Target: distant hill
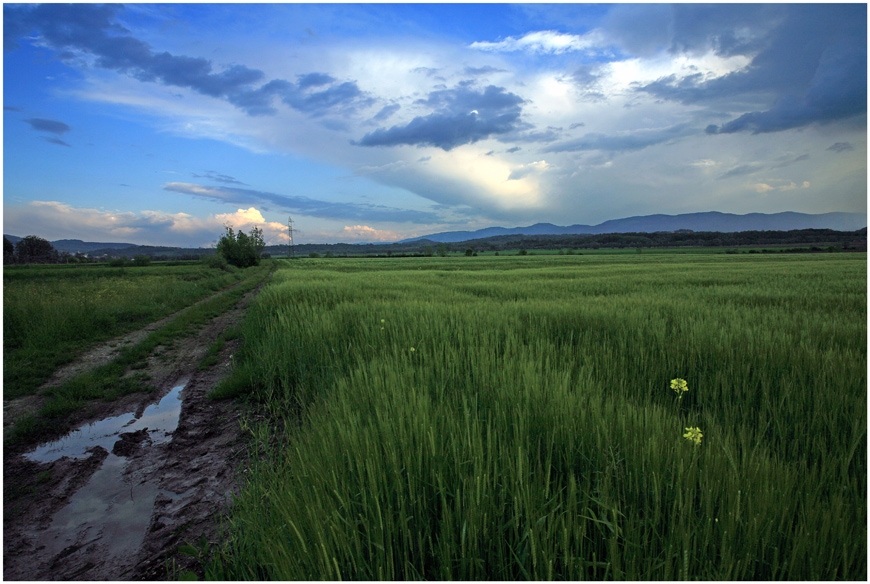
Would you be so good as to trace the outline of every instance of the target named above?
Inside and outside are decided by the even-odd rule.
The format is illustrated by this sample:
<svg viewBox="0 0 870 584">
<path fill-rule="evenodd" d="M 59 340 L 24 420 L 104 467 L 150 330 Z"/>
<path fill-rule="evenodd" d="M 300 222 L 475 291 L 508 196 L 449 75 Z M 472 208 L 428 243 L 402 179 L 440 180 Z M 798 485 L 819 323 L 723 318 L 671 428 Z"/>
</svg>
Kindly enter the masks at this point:
<svg viewBox="0 0 870 584">
<path fill-rule="evenodd" d="M 50 241 L 51 245 L 59 252 L 67 252 L 72 254 L 79 253 L 90 253 L 99 250 L 108 249 L 110 250 L 123 249 L 136 246 L 136 244 L 128 243 L 112 243 L 86 242 L 76 239 L 60 239 L 62 240 Z M 22 237 L 4 234 L 4 235 L 13 245 L 22 239 Z"/>
<path fill-rule="evenodd" d="M 494 227 L 473 231 L 455 231 L 432 234 L 402 241 L 407 242 L 425 239 L 437 242 L 449 243 L 505 235 L 569 235 L 615 233 L 648 233 L 684 230 L 728 233 L 746 231 L 785 231 L 805 229 L 830 229 L 840 231 L 853 231 L 867 226 L 866 214 L 836 212 L 821 214 L 810 214 L 786 212 L 772 214 L 754 213 L 744 215 L 716 212 L 697 213 L 674 215 L 661 214 L 610 220 L 594 226 L 584 225 L 559 226 L 547 223 L 540 223 L 525 227 Z"/>
</svg>

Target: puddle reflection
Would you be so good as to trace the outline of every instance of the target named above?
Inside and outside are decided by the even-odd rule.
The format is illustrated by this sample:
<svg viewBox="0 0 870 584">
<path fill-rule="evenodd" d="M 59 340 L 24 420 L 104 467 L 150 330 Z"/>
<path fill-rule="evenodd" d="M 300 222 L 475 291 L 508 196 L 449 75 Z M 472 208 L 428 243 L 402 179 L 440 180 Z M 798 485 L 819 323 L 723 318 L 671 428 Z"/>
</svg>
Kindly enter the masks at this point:
<svg viewBox="0 0 870 584">
<path fill-rule="evenodd" d="M 147 407 L 140 418 L 136 419 L 133 412 L 104 419 L 77 429 L 59 440 L 42 445 L 24 456 L 30 460 L 44 463 L 53 461 L 65 456 L 72 458 L 84 458 L 91 455 L 86 451 L 95 446 L 100 446 L 111 452 L 113 445 L 117 442 L 119 433 L 132 432 L 147 428 L 150 438 L 154 444 L 165 442 L 177 426 L 181 407 L 180 394 L 185 384 L 177 386 L 157 403 Z"/>
</svg>

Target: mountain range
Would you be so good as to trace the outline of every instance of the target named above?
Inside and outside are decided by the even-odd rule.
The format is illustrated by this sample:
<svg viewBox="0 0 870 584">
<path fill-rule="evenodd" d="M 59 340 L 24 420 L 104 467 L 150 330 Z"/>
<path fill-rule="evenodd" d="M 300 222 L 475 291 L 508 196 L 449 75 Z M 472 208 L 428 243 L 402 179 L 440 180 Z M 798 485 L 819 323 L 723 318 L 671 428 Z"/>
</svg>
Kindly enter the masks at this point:
<svg viewBox="0 0 870 584">
<path fill-rule="evenodd" d="M 130 247 L 138 246 L 138 244 L 128 243 L 113 243 L 87 242 L 76 239 L 62 239 L 50 242 L 53 248 L 59 252 L 65 252 L 73 254 L 78 253 L 88 253 L 99 250 L 116 249 L 124 249 Z M 5 239 L 6 237 L 14 246 L 22 237 L 4 234 Z"/>
<path fill-rule="evenodd" d="M 675 215 L 662 214 L 632 217 L 607 221 L 594 226 L 586 225 L 559 226 L 548 223 L 541 223 L 524 227 L 493 227 L 472 231 L 454 231 L 437 233 L 403 240 L 395 243 L 400 244 L 426 240 L 435 243 L 452 243 L 505 235 L 574 235 L 616 233 L 641 233 L 668 232 L 682 230 L 717 232 L 766 231 L 786 231 L 802 229 L 830 229 L 838 231 L 854 231 L 867 226 L 867 214 L 836 212 L 820 214 L 808 214 L 793 212 L 784 212 L 772 214 L 754 213 L 744 215 L 716 212 L 704 212 Z M 63 239 L 49 242 L 60 252 L 77 253 L 108 252 L 125 249 L 129 252 L 146 253 L 158 248 L 128 243 L 85 242 L 77 239 Z M 4 235 L 13 245 L 23 238 L 13 235 Z M 183 248 L 174 247 L 168 248 L 182 253 Z M 277 249 L 283 246 L 269 246 Z"/>
<path fill-rule="evenodd" d="M 830 229 L 840 231 L 853 231 L 867 226 L 867 214 L 836 212 L 820 214 L 808 214 L 793 212 L 784 212 L 772 214 L 754 213 L 744 215 L 716 212 L 695 213 L 674 215 L 659 214 L 611 220 L 595 225 L 583 225 L 559 226 L 548 223 L 540 223 L 524 227 L 493 227 L 472 231 L 454 231 L 437 233 L 404 240 L 398 243 L 415 241 L 424 239 L 441 243 L 450 243 L 503 235 L 568 235 L 672 231 L 685 230 L 719 232 L 764 231 L 786 231 L 800 229 Z"/>
</svg>

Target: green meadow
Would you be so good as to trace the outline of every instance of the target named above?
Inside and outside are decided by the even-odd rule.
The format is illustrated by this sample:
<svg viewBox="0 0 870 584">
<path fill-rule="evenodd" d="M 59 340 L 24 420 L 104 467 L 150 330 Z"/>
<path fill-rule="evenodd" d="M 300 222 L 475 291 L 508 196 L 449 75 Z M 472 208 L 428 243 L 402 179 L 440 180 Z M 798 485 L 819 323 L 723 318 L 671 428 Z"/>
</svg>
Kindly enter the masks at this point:
<svg viewBox="0 0 870 584">
<path fill-rule="evenodd" d="M 137 329 L 243 279 L 245 274 L 238 271 L 231 273 L 195 264 L 172 265 L 156 263 L 146 267 L 109 267 L 105 265 L 49 265 L 5 266 L 3 272 L 3 328 L 4 400 L 32 393 L 51 376 L 55 369 L 79 355 L 95 344 L 117 335 Z"/>
<path fill-rule="evenodd" d="M 266 415 L 247 423 L 253 464 L 224 524 L 223 540 L 206 564 L 206 577 L 222 579 L 327 580 L 513 579 L 772 580 L 867 580 L 866 253 L 793 255 L 621 254 L 283 261 L 248 313 L 233 374 L 213 394 L 258 402 Z M 685 379 L 687 392 L 671 389 L 674 379 Z"/>
</svg>

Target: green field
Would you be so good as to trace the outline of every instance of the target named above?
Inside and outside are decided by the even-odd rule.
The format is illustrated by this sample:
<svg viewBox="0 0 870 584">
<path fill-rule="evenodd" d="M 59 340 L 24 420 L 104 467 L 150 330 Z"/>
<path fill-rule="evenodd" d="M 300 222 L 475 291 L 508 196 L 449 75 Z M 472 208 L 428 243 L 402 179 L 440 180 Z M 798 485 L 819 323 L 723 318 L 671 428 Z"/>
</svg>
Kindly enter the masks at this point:
<svg viewBox="0 0 870 584">
<path fill-rule="evenodd" d="M 284 261 L 248 313 L 234 375 L 214 393 L 259 401 L 269 416 L 249 426 L 254 465 L 225 525 L 225 538 L 206 567 L 210 578 L 296 580 L 337 579 L 562 579 L 865 580 L 867 576 L 866 253 L 787 256 L 635 254 Z M 670 385 L 673 378 L 686 379 L 688 390 L 680 398 Z M 698 445 L 683 435 L 697 427 L 703 435 Z"/>
<path fill-rule="evenodd" d="M 88 265 L 5 266 L 3 273 L 3 322 L 4 400 L 31 393 L 49 378 L 56 368 L 70 361 L 96 343 L 139 328 L 243 279 L 246 274 L 238 271 L 231 273 L 189 263 L 180 265 L 153 264 L 146 267 L 111 267 L 96 264 Z"/>
</svg>

